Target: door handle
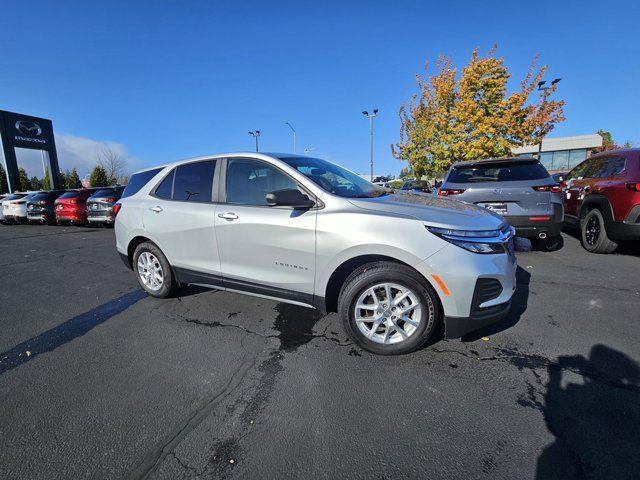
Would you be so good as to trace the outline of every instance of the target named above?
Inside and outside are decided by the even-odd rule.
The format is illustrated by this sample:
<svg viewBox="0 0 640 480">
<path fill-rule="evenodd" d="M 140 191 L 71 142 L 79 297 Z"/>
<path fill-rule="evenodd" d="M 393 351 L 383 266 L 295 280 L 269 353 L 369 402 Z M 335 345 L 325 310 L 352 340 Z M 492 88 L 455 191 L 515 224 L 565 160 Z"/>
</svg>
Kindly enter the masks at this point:
<svg viewBox="0 0 640 480">
<path fill-rule="evenodd" d="M 158 206 L 153 206 L 155 207 L 151 207 L 148 209 L 156 213 L 159 213 L 163 211 L 162 207 Z"/>
<path fill-rule="evenodd" d="M 220 218 L 226 219 L 226 220 L 230 221 L 240 218 L 235 213 L 231 212 L 228 212 L 224 213 L 219 213 L 218 216 Z"/>
</svg>

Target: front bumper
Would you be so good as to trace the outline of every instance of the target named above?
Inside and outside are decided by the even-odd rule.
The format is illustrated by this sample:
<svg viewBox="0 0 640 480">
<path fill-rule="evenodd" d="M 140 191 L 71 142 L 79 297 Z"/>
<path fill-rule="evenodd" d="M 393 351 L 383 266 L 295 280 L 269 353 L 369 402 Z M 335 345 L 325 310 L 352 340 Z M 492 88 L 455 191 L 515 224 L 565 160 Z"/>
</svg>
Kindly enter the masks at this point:
<svg viewBox="0 0 640 480">
<path fill-rule="evenodd" d="M 469 318 L 473 329 L 481 328 L 492 317 L 494 322 L 500 319 L 491 315 L 493 311 L 488 308 L 506 304 L 511 300 L 516 287 L 516 275 L 517 263 L 514 255 L 508 254 L 478 254 L 467 251 L 452 244 L 449 244 L 436 253 L 420 263 L 415 267 L 432 286 L 438 295 L 445 318 Z M 477 285 L 481 279 L 498 281 L 501 288 L 495 295 L 482 298 L 477 296 Z M 447 291 L 443 290 L 438 281 L 434 279 L 434 274 L 446 285 Z"/>
<path fill-rule="evenodd" d="M 469 333 L 497 322 L 505 318 L 509 313 L 511 306 L 511 299 L 508 302 L 476 310 L 469 317 L 460 317 L 444 316 L 445 333 L 444 334 L 447 339 L 459 338 Z"/>
</svg>

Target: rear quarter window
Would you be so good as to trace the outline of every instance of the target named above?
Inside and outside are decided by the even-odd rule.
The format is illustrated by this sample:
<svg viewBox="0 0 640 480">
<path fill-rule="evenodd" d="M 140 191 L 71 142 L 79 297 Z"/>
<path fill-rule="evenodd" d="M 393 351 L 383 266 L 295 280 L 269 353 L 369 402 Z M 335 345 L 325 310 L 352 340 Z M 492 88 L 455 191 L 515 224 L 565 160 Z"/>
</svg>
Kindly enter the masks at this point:
<svg viewBox="0 0 640 480">
<path fill-rule="evenodd" d="M 539 180 L 548 178 L 549 174 L 545 168 L 538 162 L 501 162 L 496 164 L 491 163 L 466 166 L 460 166 L 452 169 L 447 179 L 447 182 L 456 183 L 469 183 L 490 182 L 513 181 Z"/>
<path fill-rule="evenodd" d="M 126 198 L 135 194 L 143 187 L 158 173 L 163 169 L 161 167 L 156 169 L 148 170 L 134 174 L 130 179 L 122 194 L 122 198 Z"/>
</svg>

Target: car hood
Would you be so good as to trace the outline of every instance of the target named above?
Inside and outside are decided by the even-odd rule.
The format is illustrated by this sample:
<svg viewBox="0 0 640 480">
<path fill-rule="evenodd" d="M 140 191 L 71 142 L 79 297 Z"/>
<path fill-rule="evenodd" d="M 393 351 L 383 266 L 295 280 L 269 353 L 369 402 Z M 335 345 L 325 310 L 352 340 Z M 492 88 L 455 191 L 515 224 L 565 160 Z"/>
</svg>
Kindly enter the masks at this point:
<svg viewBox="0 0 640 480">
<path fill-rule="evenodd" d="M 503 218 L 483 208 L 467 203 L 445 198 L 428 195 L 394 192 L 396 193 L 375 198 L 357 198 L 348 200 L 356 207 L 368 210 L 372 210 L 405 217 L 412 217 L 429 225 L 439 227 L 475 230 L 486 230 L 499 229 L 506 222 Z"/>
</svg>

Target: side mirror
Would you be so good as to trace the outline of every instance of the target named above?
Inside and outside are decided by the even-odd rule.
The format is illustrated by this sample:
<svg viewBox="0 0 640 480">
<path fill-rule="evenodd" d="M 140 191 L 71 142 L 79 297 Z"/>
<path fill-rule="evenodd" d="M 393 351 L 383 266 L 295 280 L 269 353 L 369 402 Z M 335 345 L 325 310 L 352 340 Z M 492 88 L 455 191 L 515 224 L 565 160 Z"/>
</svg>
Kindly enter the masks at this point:
<svg viewBox="0 0 640 480">
<path fill-rule="evenodd" d="M 287 206 L 292 207 L 295 209 L 307 209 L 311 208 L 315 205 L 314 201 L 310 200 L 308 196 L 295 189 L 283 189 L 267 193 L 265 197 L 268 206 Z"/>
</svg>

